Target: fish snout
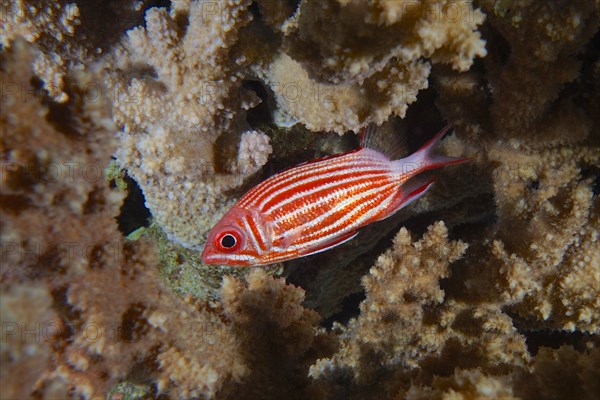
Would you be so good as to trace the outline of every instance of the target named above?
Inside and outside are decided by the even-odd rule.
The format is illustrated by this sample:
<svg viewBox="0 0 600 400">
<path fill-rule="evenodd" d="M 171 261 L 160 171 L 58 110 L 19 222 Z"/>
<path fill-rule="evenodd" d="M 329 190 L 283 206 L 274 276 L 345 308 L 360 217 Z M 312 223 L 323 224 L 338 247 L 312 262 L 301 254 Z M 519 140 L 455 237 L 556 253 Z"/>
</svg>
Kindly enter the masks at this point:
<svg viewBox="0 0 600 400">
<path fill-rule="evenodd" d="M 207 243 L 205 246 L 201 255 L 201 259 L 204 264 L 213 264 L 217 262 L 218 254 L 218 252 L 217 252 L 212 244 Z"/>
</svg>

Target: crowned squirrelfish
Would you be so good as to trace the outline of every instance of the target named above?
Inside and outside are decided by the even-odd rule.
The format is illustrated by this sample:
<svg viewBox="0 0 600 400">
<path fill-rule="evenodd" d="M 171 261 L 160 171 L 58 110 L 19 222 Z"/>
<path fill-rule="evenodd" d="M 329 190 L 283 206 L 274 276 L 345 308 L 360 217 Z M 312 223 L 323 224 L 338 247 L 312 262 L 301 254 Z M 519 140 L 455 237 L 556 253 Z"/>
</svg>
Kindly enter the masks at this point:
<svg viewBox="0 0 600 400">
<path fill-rule="evenodd" d="M 422 172 L 447 165 L 463 162 L 467 158 L 454 158 L 433 154 L 433 150 L 448 129 L 444 128 L 416 152 L 407 157 L 392 161 L 375 143 L 370 146 L 370 139 L 377 133 L 377 128 L 371 126 L 363 130 L 360 148 L 350 152 L 304 163 L 281 172 L 258 184 L 244 195 L 210 231 L 202 256 L 203 263 L 236 266 L 263 265 L 310 255 L 330 249 L 354 238 L 359 228 L 391 216 L 406 205 L 422 196 L 433 185 L 435 178 L 422 177 Z"/>
</svg>

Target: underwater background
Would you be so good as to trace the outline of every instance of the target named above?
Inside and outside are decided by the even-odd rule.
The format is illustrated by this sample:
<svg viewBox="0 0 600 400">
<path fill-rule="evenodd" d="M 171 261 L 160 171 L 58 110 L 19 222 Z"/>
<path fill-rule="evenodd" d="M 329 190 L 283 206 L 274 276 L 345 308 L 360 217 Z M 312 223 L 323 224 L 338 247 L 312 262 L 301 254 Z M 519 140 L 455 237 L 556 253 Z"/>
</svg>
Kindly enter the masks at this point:
<svg viewBox="0 0 600 400">
<path fill-rule="evenodd" d="M 515 0 L 187 0 L 57 1 L 3 0 L 0 12 L 0 155 L 0 399 L 25 399 L 596 399 L 600 388 L 600 0 L 553 1 Z M 357 148 L 357 132 L 369 124 L 391 124 L 387 132 L 404 136 L 410 152 L 416 150 L 447 123 L 454 127 L 439 148 L 446 155 L 471 157 L 471 162 L 443 169 L 427 195 L 386 220 L 366 227 L 355 239 L 325 253 L 264 267 L 237 268 L 202 265 L 200 257 L 209 230 L 245 191 L 275 173 L 305 161 Z"/>
</svg>

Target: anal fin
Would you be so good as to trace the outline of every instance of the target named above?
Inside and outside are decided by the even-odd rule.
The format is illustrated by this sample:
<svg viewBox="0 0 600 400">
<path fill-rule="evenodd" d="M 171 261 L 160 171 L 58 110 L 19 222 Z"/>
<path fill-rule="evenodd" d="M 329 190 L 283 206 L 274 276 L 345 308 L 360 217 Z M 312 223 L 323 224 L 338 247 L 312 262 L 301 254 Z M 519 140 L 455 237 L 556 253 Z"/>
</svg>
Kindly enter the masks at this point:
<svg viewBox="0 0 600 400">
<path fill-rule="evenodd" d="M 435 176 L 427 178 L 421 176 L 417 176 L 408 180 L 408 181 L 401 185 L 390 206 L 390 212 L 378 220 L 386 219 L 391 216 L 401 209 L 423 196 L 431 187 L 436 180 Z"/>
<path fill-rule="evenodd" d="M 358 233 L 358 231 L 353 231 L 334 238 L 316 247 L 300 251 L 298 255 L 301 256 L 306 256 L 316 254 L 325 251 L 342 244 L 354 238 Z"/>
</svg>

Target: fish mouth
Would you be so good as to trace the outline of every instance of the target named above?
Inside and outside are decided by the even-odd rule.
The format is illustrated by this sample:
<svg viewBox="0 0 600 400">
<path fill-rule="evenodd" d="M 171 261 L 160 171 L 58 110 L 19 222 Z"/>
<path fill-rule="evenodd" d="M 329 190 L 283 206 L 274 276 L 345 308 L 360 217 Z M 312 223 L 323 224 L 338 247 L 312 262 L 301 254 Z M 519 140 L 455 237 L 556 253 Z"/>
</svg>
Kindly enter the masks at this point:
<svg viewBox="0 0 600 400">
<path fill-rule="evenodd" d="M 201 261 L 205 264 L 209 264 L 209 265 L 217 263 L 217 261 L 215 255 L 212 251 L 209 250 L 208 246 L 205 246 L 201 255 Z"/>
<path fill-rule="evenodd" d="M 204 264 L 209 265 L 217 265 L 224 266 L 237 267 L 250 266 L 254 264 L 248 260 L 237 258 L 233 255 L 224 255 L 217 252 L 210 252 L 206 247 L 201 256 L 201 260 Z"/>
</svg>

